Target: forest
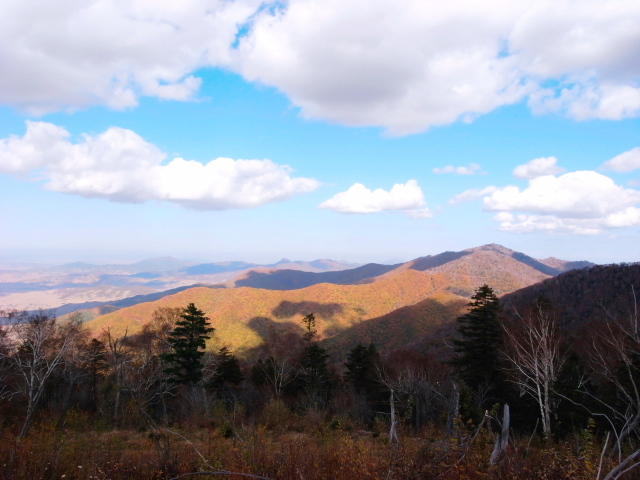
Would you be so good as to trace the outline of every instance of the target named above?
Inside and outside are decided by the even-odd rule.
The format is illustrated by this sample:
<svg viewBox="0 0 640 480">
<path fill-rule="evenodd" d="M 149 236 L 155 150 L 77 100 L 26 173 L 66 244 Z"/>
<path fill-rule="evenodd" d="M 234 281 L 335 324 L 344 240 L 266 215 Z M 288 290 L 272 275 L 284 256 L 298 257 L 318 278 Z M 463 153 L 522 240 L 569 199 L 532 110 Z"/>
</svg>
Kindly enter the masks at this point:
<svg viewBox="0 0 640 480">
<path fill-rule="evenodd" d="M 204 478 L 331 479 L 463 479 L 498 478 L 599 479 L 640 478 L 640 330 L 635 289 L 624 285 L 624 301 L 602 307 L 599 318 L 577 325 L 563 318 L 554 302 L 543 295 L 516 310 L 502 302 L 487 284 L 476 289 L 465 314 L 457 319 L 455 335 L 445 341 L 445 352 L 405 348 L 382 352 L 374 343 L 361 343 L 348 350 L 345 363 L 333 360 L 318 335 L 313 311 L 299 318 L 304 334 L 291 332 L 270 338 L 252 358 L 242 358 L 225 346 L 214 352 L 205 347 L 215 332 L 215 321 L 194 304 L 158 308 L 139 333 L 115 335 L 106 327 L 96 338 L 84 327 L 80 313 L 61 320 L 49 311 L 4 311 L 0 340 L 0 479 L 153 479 Z"/>
</svg>

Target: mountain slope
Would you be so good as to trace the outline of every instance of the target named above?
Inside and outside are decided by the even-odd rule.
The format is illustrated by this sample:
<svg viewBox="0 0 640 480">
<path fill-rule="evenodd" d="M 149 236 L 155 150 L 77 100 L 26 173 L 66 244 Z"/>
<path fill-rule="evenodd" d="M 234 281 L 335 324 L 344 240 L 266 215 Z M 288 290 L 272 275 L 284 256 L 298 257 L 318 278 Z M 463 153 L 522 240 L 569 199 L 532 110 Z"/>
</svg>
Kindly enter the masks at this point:
<svg viewBox="0 0 640 480">
<path fill-rule="evenodd" d="M 381 275 L 395 269 L 399 265 L 383 265 L 371 263 L 354 269 L 317 273 L 294 270 L 252 270 L 224 285 L 231 287 L 245 287 L 262 288 L 272 290 L 289 290 L 303 288 L 322 283 L 329 283 L 340 285 L 355 284 Z"/>
<path fill-rule="evenodd" d="M 577 329 L 588 323 L 600 321 L 611 315 L 629 315 L 633 310 L 635 289 L 636 302 L 640 300 L 640 263 L 634 264 L 606 265 L 566 272 L 558 276 L 516 291 L 503 297 L 502 301 L 506 312 L 524 312 L 533 305 L 542 296 L 549 301 L 559 317 L 561 325 L 569 329 Z"/>
<path fill-rule="evenodd" d="M 285 330 L 303 332 L 299 320 L 308 313 L 314 313 L 318 320 L 319 335 L 333 351 L 343 352 L 359 341 L 376 343 L 382 348 L 396 348 L 452 324 L 453 320 L 463 312 L 473 292 L 482 284 L 490 284 L 498 294 L 508 293 L 550 277 L 542 271 L 553 267 L 536 263 L 525 256 L 499 246 L 492 245 L 460 252 L 446 252 L 438 256 L 421 258 L 405 264 L 388 266 L 371 264 L 347 271 L 316 274 L 296 271 L 253 271 L 235 281 L 258 284 L 264 288 L 240 286 L 233 288 L 191 288 L 153 302 L 140 304 L 98 317 L 87 324 L 96 334 L 109 327 L 115 334 L 122 334 L 126 328 L 131 335 L 152 318 L 153 311 L 159 307 L 183 307 L 193 302 L 210 317 L 216 330 L 213 346 L 227 345 L 242 355 L 251 355 L 253 350 L 275 333 Z M 319 283 L 301 288 L 290 288 L 320 278 L 344 283 Z"/>
<path fill-rule="evenodd" d="M 464 287 L 451 292 L 470 297 L 476 287 L 480 285 L 486 277 L 504 276 L 505 282 L 492 280 L 491 284 L 504 283 L 504 286 L 496 289 L 499 294 L 514 290 L 558 274 L 574 266 L 594 265 L 589 262 L 562 262 L 558 267 L 541 262 L 527 255 L 496 244 L 490 244 L 457 252 L 448 251 L 437 255 L 421 257 L 406 263 L 393 265 L 368 264 L 358 268 L 336 272 L 311 273 L 285 269 L 275 270 L 251 270 L 225 283 L 227 287 L 245 286 L 275 290 L 285 290 L 302 288 L 321 283 L 330 283 L 343 285 L 377 281 L 378 278 L 409 269 L 420 271 L 442 272 L 450 273 L 458 277 L 468 277 Z"/>
</svg>

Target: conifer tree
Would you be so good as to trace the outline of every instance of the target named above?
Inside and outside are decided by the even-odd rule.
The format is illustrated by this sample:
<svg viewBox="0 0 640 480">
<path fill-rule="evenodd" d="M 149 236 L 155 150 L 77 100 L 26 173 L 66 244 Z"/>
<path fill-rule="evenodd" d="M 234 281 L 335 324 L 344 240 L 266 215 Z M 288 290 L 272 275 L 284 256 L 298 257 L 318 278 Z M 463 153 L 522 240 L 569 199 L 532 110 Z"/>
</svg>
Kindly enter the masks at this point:
<svg viewBox="0 0 640 480">
<path fill-rule="evenodd" d="M 224 346 L 219 351 L 217 357 L 217 362 L 215 374 L 210 382 L 209 381 L 208 387 L 215 391 L 219 392 L 230 385 L 238 385 L 242 382 L 243 377 L 238 359 L 231 351 L 228 347 Z"/>
<path fill-rule="evenodd" d="M 314 401 L 322 400 L 326 399 L 331 380 L 331 373 L 326 362 L 329 356 L 324 348 L 320 346 L 314 338 L 317 333 L 315 315 L 311 313 L 303 317 L 302 322 L 307 331 L 304 336 L 308 344 L 303 350 L 300 362 L 300 373 L 298 379 L 302 386 Z"/>
<path fill-rule="evenodd" d="M 201 360 L 204 355 L 204 350 L 206 346 L 206 340 L 211 338 L 207 335 L 215 330 L 210 326 L 209 318 L 205 316 L 203 311 L 199 309 L 191 302 L 183 311 L 181 315 L 181 320 L 177 321 L 175 327 L 167 340 L 171 347 L 171 352 L 162 355 L 162 359 L 169 365 L 164 371 L 169 375 L 172 382 L 180 384 L 196 384 L 202 380 L 203 374 L 203 364 Z"/>
<path fill-rule="evenodd" d="M 303 352 L 301 360 L 301 372 L 300 379 L 306 391 L 314 397 L 325 397 L 330 386 L 331 378 L 331 373 L 327 364 L 327 360 L 329 356 L 324 348 L 320 347 L 318 343 L 314 342 L 309 345 Z"/>
<path fill-rule="evenodd" d="M 345 381 L 354 387 L 356 392 L 371 395 L 375 393 L 379 388 L 379 383 L 376 377 L 376 362 L 378 358 L 378 353 L 375 345 L 372 342 L 368 347 L 360 343 L 349 352 L 345 363 L 346 371 L 344 375 Z"/>
<path fill-rule="evenodd" d="M 485 284 L 476 290 L 469 305 L 470 311 L 457 319 L 459 338 L 454 341 L 454 349 L 458 356 L 450 362 L 459 370 L 461 378 L 476 398 L 477 407 L 484 406 L 495 399 L 492 394 L 500 382 L 499 357 L 502 344 L 502 331 L 498 316 L 500 311 L 499 299 L 491 288 Z"/>
</svg>

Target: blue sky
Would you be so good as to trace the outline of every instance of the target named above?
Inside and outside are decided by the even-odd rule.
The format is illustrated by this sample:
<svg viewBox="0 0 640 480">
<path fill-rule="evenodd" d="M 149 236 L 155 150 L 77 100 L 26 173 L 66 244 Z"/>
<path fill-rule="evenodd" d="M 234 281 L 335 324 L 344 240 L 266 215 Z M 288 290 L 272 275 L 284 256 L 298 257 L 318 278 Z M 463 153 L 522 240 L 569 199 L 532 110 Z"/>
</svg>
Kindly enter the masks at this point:
<svg viewBox="0 0 640 480">
<path fill-rule="evenodd" d="M 90 2 L 60 1 L 53 10 L 45 0 L 7 1 L 0 40 L 0 227 L 0 261 L 66 261 L 125 262 L 166 255 L 202 261 L 334 258 L 359 262 L 401 260 L 495 242 L 540 258 L 548 256 L 605 263 L 640 260 L 640 6 L 635 0 L 529 2 L 456 0 L 445 5 L 425 1 L 297 0 L 268 4 L 250 0 L 195 0 L 184 2 L 98 0 Z"/>
</svg>

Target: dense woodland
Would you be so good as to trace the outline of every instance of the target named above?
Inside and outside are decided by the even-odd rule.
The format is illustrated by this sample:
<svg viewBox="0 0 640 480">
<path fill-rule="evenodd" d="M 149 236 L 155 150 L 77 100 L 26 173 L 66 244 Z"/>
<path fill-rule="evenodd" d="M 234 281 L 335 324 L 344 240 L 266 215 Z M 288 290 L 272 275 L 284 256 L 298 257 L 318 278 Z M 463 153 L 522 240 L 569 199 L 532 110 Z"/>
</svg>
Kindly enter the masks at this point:
<svg viewBox="0 0 640 480">
<path fill-rule="evenodd" d="M 345 363 L 332 360 L 318 335 L 313 311 L 299 318 L 305 334 L 285 333 L 263 344 L 255 362 L 239 358 L 226 346 L 214 352 L 205 349 L 207 340 L 215 335 L 215 321 L 195 305 L 157 309 L 139 334 L 114 336 L 107 328 L 95 339 L 84 328 L 80 314 L 61 321 L 51 312 L 3 312 L 4 327 L 0 332 L 0 419 L 3 435 L 0 444 L 0 478 L 33 479 L 168 479 L 191 473 L 216 472 L 229 478 L 313 479 L 396 478 L 640 478 L 640 371 L 640 327 L 634 287 L 638 264 L 585 269 L 571 275 L 578 279 L 570 289 L 566 281 L 554 291 L 552 282 L 501 302 L 489 285 L 480 285 L 471 299 L 467 314 L 457 319 L 455 336 L 443 342 L 448 350 L 438 355 L 415 347 L 383 352 L 374 344 L 359 344 L 348 351 Z M 589 315 L 573 304 L 587 291 L 591 294 Z M 624 284 L 610 279 L 629 278 Z"/>
</svg>

